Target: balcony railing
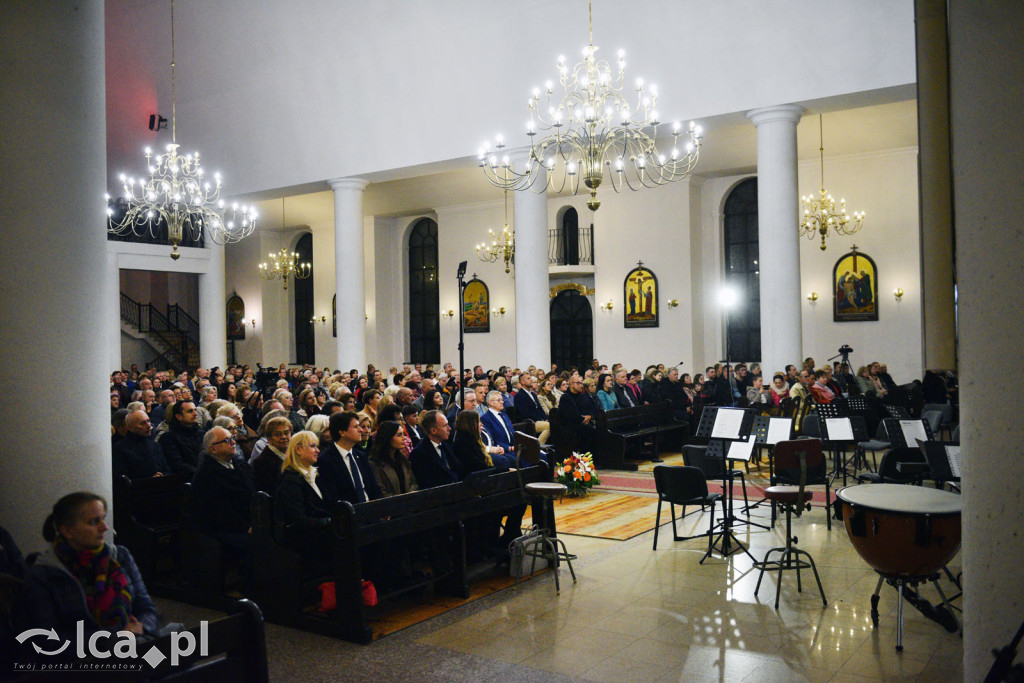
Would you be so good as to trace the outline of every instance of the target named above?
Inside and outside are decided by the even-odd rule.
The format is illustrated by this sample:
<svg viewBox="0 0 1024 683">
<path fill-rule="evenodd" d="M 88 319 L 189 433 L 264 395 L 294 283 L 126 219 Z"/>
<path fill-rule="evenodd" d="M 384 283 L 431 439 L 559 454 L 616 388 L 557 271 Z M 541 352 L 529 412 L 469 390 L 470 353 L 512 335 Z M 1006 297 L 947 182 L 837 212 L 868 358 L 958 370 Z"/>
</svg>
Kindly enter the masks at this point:
<svg viewBox="0 0 1024 683">
<path fill-rule="evenodd" d="M 548 253 L 549 265 L 569 266 L 594 265 L 593 226 L 579 228 L 575 231 L 556 228 L 548 230 Z"/>
</svg>

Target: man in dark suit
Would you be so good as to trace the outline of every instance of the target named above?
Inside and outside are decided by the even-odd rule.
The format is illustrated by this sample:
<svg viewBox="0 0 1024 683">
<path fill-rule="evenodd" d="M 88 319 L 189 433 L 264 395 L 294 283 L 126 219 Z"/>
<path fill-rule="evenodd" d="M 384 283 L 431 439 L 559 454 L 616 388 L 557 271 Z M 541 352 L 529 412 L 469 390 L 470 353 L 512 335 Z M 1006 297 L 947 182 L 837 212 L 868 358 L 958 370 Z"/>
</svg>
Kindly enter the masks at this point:
<svg viewBox="0 0 1024 683">
<path fill-rule="evenodd" d="M 628 383 L 628 372 L 624 369 L 619 369 L 614 376 L 615 383 L 613 389 L 620 408 L 626 408 L 635 407 L 639 404 L 633 392 Z"/>
<path fill-rule="evenodd" d="M 536 378 L 525 372 L 520 379 L 520 390 L 515 394 L 513 402 L 516 412 L 520 419 L 530 419 L 536 422 L 541 421 L 547 421 L 547 416 L 541 407 L 534 390 L 535 388 Z"/>
<path fill-rule="evenodd" d="M 440 411 L 430 410 L 421 414 L 421 425 L 427 437 L 411 451 L 410 458 L 413 472 L 421 489 L 429 488 L 454 483 L 459 480 L 460 465 L 448 441 L 451 431 L 446 417 Z"/>
<path fill-rule="evenodd" d="M 131 479 L 152 477 L 171 473 L 160 446 L 151 439 L 151 422 L 144 410 L 138 410 L 128 415 L 126 419 L 127 434 L 114 446 L 112 459 L 113 465 L 113 473 L 115 480 L 124 474 Z"/>
<path fill-rule="evenodd" d="M 406 433 L 409 437 L 414 447 L 420 443 L 425 437 L 425 433 L 420 425 L 420 417 L 421 409 L 417 408 L 415 404 L 405 406 L 402 410 L 402 415 Z"/>
<path fill-rule="evenodd" d="M 359 427 L 359 416 L 351 410 L 332 414 L 328 426 L 334 446 L 325 448 L 318 461 L 318 476 L 317 483 L 323 495 L 323 500 L 331 506 L 339 500 L 346 500 L 353 505 L 382 497 L 382 494 L 374 478 L 364 451 L 356 446 L 363 440 L 363 434 Z"/>
<path fill-rule="evenodd" d="M 251 541 L 251 501 L 254 490 L 253 472 L 243 459 L 234 460 L 235 441 L 228 430 L 221 427 L 213 427 L 204 437 L 203 448 L 207 455 L 201 461 L 192 483 L 192 512 L 199 530 L 214 538 L 233 554 L 247 559 Z"/>
<path fill-rule="evenodd" d="M 562 395 L 558 405 L 560 418 L 564 427 L 576 436 L 578 446 L 577 450 L 581 452 L 593 451 L 596 432 L 591 404 L 584 392 L 582 379 L 577 373 L 569 378 L 569 390 Z"/>
</svg>

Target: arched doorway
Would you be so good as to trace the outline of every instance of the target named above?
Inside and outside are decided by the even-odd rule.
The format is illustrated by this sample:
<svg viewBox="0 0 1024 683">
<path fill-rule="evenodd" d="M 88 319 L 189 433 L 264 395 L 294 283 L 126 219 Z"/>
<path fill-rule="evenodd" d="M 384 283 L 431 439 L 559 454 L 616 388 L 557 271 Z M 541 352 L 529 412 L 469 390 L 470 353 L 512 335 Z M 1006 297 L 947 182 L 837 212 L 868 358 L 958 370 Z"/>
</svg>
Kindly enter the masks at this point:
<svg viewBox="0 0 1024 683">
<path fill-rule="evenodd" d="M 408 295 L 410 354 L 408 360 L 415 363 L 440 363 L 440 334 L 438 248 L 438 224 L 430 218 L 423 218 L 417 222 L 409 234 L 408 243 Z"/>
<path fill-rule="evenodd" d="M 311 321 L 313 315 L 314 279 L 312 272 L 308 278 L 293 280 L 294 298 L 296 353 L 296 363 L 315 363 L 315 351 L 314 330 Z M 295 248 L 299 263 L 313 263 L 312 233 L 305 233 L 299 240 Z"/>
<path fill-rule="evenodd" d="M 742 306 L 742 313 L 729 316 L 726 331 L 727 357 L 734 362 L 740 360 L 748 362 L 761 360 L 761 331 L 760 308 L 758 202 L 757 177 L 742 181 L 729 194 L 724 207 L 724 238 L 725 282 L 735 289 Z"/>
<path fill-rule="evenodd" d="M 587 298 L 575 290 L 566 290 L 559 293 L 552 301 L 550 308 L 551 358 L 560 370 L 575 366 L 582 369 L 588 366 L 593 356 L 593 325 L 592 308 Z"/>
</svg>

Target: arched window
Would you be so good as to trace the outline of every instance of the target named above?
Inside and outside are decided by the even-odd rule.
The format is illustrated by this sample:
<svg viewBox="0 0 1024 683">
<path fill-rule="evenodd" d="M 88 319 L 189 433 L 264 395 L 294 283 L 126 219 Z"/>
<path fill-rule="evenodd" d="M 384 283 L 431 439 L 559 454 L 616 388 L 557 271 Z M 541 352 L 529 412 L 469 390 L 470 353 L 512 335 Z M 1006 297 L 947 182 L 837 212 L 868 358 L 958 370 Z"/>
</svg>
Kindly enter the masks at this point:
<svg viewBox="0 0 1024 683">
<path fill-rule="evenodd" d="M 315 354 L 314 329 L 310 321 L 313 316 L 314 278 L 312 273 L 308 279 L 293 279 L 294 295 L 296 354 L 296 363 L 315 363 Z M 312 233 L 305 233 L 296 244 L 295 251 L 299 256 L 299 263 L 313 263 Z"/>
<path fill-rule="evenodd" d="M 730 192 L 724 206 L 724 234 L 725 282 L 736 290 L 739 306 L 735 314 L 728 316 L 726 336 L 728 356 L 731 361 L 756 361 L 761 359 L 761 331 L 760 312 L 758 210 L 757 179 L 751 178 L 741 182 Z"/>
<path fill-rule="evenodd" d="M 410 362 L 440 363 L 438 256 L 437 223 L 425 217 L 416 223 L 409 235 L 409 304 Z"/>
<path fill-rule="evenodd" d="M 575 208 L 570 207 L 563 213 L 561 229 L 563 262 L 564 265 L 579 265 L 580 261 L 580 248 L 578 214 Z"/>
</svg>

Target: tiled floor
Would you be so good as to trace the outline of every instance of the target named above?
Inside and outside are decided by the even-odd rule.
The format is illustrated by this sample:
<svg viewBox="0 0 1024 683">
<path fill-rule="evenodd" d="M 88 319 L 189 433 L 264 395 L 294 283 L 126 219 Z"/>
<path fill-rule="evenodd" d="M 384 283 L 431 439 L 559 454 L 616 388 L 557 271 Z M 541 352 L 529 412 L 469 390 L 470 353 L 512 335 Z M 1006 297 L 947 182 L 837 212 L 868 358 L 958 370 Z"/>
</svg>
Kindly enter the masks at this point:
<svg viewBox="0 0 1024 683">
<path fill-rule="evenodd" d="M 697 564 L 706 546 L 703 539 L 674 543 L 669 527 L 663 527 L 657 552 L 651 550 L 652 532 L 625 542 L 579 537 L 563 537 L 579 558 L 575 564 L 579 581 L 575 586 L 563 568 L 561 596 L 555 594 L 551 575 L 468 605 L 364 647 L 268 625 L 268 651 L 275 680 L 471 680 L 520 681 L 574 679 L 600 681 L 830 681 L 901 680 L 946 681 L 961 679 L 962 640 L 906 606 L 903 653 L 895 652 L 895 589 L 883 586 L 880 628 L 873 629 L 869 617 L 870 598 L 878 578 L 852 549 L 841 523 L 826 531 L 823 509 L 817 508 L 793 523 L 800 547 L 812 553 L 818 565 L 829 606 L 823 608 L 810 574 L 804 574 L 804 592 L 797 593 L 794 573 L 785 575 L 780 608 L 774 610 L 775 576 L 766 577 L 758 597 L 753 594 L 758 575 L 744 553 Z M 770 532 L 741 526 L 737 533 L 756 558 L 783 542 L 782 525 Z M 700 514 L 684 521 L 680 533 L 697 533 L 707 526 Z M 923 595 L 936 602 L 935 588 L 926 585 Z M 184 606 L 166 603 L 169 615 Z"/>
</svg>

